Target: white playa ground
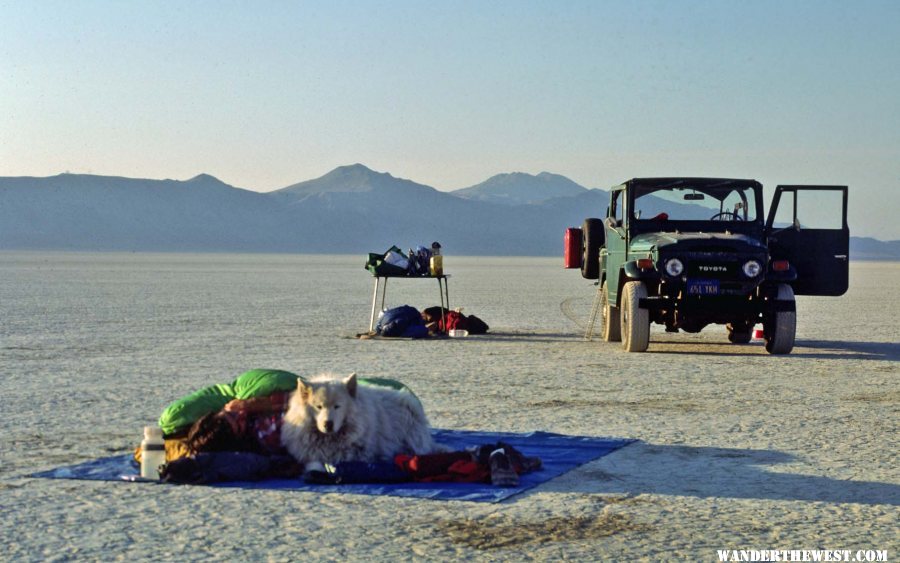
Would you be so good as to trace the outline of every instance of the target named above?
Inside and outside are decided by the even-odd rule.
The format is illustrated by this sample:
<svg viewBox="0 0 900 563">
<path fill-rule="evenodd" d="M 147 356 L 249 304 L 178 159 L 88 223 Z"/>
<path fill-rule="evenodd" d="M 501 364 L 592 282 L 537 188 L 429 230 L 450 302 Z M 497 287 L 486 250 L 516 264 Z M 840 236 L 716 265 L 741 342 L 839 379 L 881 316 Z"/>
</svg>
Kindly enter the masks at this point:
<svg viewBox="0 0 900 563">
<path fill-rule="evenodd" d="M 841 298 L 799 298 L 797 346 L 791 356 L 769 356 L 760 344 L 728 345 L 723 327 L 712 327 L 698 335 L 668 334 L 654 328 L 648 353 L 627 355 L 615 345 L 580 338 L 595 288 L 575 271 L 563 271 L 560 259 L 445 258 L 452 306 L 482 317 L 493 328 L 489 336 L 437 341 L 364 341 L 352 336 L 367 329 L 372 281 L 362 267 L 364 257 L 126 254 L 0 253 L 0 556 L 9 561 L 102 560 L 557 560 L 715 560 L 718 549 L 886 549 L 891 561 L 900 557 L 900 457 L 898 453 L 900 410 L 900 263 L 852 263 L 850 292 Z M 168 401 L 258 366 L 311 374 L 326 370 L 398 378 L 415 389 L 435 427 L 519 432 L 533 430 L 640 439 L 634 444 L 497 505 L 387 497 L 38 479 L 27 478 L 31 472 L 130 451 Z M 391 281 L 388 304 L 437 305 L 437 284 L 431 280 Z"/>
</svg>

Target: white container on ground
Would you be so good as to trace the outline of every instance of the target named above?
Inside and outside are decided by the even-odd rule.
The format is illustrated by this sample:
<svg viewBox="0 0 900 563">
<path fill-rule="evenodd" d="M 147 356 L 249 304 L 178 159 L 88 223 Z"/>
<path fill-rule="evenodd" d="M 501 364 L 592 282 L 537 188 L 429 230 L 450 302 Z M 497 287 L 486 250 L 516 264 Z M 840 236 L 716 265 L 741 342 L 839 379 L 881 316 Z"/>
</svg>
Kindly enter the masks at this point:
<svg viewBox="0 0 900 563">
<path fill-rule="evenodd" d="M 141 444 L 141 478 L 157 480 L 160 478 L 159 471 L 159 466 L 166 464 L 166 459 L 165 444 L 162 431 L 159 427 L 151 426 L 144 427 L 144 438 Z"/>
</svg>

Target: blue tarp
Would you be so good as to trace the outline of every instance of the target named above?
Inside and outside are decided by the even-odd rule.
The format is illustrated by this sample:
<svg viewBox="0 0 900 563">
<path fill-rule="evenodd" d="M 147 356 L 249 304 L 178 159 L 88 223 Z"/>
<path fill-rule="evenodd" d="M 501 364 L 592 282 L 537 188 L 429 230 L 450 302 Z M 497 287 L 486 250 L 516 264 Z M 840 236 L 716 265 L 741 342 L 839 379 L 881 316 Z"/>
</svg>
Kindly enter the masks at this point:
<svg viewBox="0 0 900 563">
<path fill-rule="evenodd" d="M 508 443 L 529 457 L 539 456 L 544 464 L 542 469 L 521 476 L 519 486 L 506 488 L 496 487 L 489 484 L 432 482 L 426 483 L 321 485 L 307 484 L 298 479 L 272 479 L 255 482 L 240 482 L 218 483 L 204 486 L 252 489 L 275 489 L 331 493 L 346 493 L 424 498 L 438 500 L 460 500 L 480 502 L 498 502 L 550 480 L 578 466 L 606 455 L 636 440 L 564 435 L 544 432 L 534 432 L 526 434 L 467 431 L 435 430 L 434 435 L 437 442 L 448 446 L 454 450 L 501 441 Z M 134 481 L 138 470 L 130 454 L 103 458 L 71 466 L 35 473 L 30 477 L 57 479 L 74 479 L 112 481 Z"/>
</svg>

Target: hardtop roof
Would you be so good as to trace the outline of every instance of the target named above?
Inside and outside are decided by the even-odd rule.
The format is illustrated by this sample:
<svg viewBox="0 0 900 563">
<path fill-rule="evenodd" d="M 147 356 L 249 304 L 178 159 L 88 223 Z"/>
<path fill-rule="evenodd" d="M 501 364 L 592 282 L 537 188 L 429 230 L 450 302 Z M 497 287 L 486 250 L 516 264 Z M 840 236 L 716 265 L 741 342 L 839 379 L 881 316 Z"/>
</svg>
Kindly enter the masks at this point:
<svg viewBox="0 0 900 563">
<path fill-rule="evenodd" d="M 651 178 L 634 178 L 627 181 L 622 184 L 624 186 L 641 186 L 662 188 L 665 187 L 673 187 L 681 184 L 692 185 L 700 187 L 735 186 L 742 186 L 763 187 L 758 181 L 751 179 L 718 178 L 698 177 L 653 177 Z"/>
</svg>

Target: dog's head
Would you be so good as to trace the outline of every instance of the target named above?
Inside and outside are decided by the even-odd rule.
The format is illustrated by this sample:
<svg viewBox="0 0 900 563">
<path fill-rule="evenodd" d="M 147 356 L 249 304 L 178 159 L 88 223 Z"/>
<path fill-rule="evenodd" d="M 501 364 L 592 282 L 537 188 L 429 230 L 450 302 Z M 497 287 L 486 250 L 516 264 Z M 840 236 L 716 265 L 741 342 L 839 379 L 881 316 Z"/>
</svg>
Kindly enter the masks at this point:
<svg viewBox="0 0 900 563">
<path fill-rule="evenodd" d="M 357 381 L 355 373 L 344 379 L 337 379 L 315 380 L 308 382 L 298 379 L 298 392 L 302 402 L 306 406 L 308 418 L 314 419 L 319 432 L 323 434 L 332 434 L 340 432 L 344 425 L 356 399 Z"/>
</svg>

